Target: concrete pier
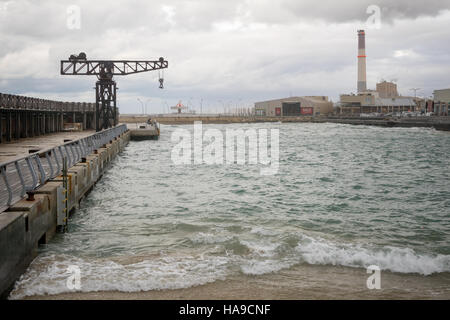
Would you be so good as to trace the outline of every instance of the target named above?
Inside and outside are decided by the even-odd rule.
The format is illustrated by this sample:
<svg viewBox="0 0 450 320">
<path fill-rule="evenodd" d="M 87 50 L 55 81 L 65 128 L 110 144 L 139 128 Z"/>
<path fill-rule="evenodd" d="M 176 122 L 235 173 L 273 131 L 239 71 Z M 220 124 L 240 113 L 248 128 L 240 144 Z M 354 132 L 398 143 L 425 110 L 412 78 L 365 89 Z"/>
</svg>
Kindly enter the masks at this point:
<svg viewBox="0 0 450 320">
<path fill-rule="evenodd" d="M 57 176 L 34 191 L 32 196 L 14 203 L 5 211 L 0 213 L 0 298 L 6 298 L 13 287 L 15 282 L 25 271 L 37 254 L 38 244 L 47 244 L 57 231 L 57 226 L 61 224 L 61 212 L 65 207 L 64 199 L 63 176 Z M 73 211 L 101 177 L 110 163 L 115 157 L 128 143 L 130 139 L 130 131 L 126 131 L 98 149 L 68 169 L 68 208 L 69 212 Z"/>
<path fill-rule="evenodd" d="M 29 154 L 31 149 L 35 151 L 48 149 L 62 144 L 66 141 L 73 140 L 77 140 L 91 135 L 95 133 L 95 130 L 84 130 L 86 131 L 70 132 L 64 132 L 52 133 L 31 138 L 24 138 L 8 143 L 4 143 L 0 144 L 0 163 L 11 161 Z"/>
<path fill-rule="evenodd" d="M 155 140 L 159 138 L 160 132 L 159 128 L 156 123 L 152 125 L 150 125 L 146 123 L 130 123 L 132 124 L 127 124 L 127 127 L 130 131 L 130 136 L 131 140 L 137 141 L 148 140 Z"/>
</svg>

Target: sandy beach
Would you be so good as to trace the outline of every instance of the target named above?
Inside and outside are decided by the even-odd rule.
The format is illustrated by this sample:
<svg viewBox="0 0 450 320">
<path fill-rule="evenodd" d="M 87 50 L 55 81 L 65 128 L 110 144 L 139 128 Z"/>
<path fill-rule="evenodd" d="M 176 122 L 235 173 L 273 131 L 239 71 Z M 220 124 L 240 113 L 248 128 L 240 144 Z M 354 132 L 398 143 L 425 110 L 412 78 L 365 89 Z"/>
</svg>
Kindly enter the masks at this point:
<svg viewBox="0 0 450 320">
<path fill-rule="evenodd" d="M 168 300 L 239 299 L 306 299 L 378 299 L 450 299 L 450 273 L 443 273 L 435 275 L 423 276 L 412 274 L 400 274 L 388 272 L 381 272 L 381 290 L 367 290 L 366 282 L 368 275 L 364 269 L 343 267 L 302 265 L 274 273 L 257 276 L 237 276 L 204 285 L 181 289 L 171 290 L 157 290 L 141 292 L 125 292 L 113 291 L 91 292 L 77 292 L 54 295 L 32 296 L 24 298 L 32 300 Z"/>
</svg>

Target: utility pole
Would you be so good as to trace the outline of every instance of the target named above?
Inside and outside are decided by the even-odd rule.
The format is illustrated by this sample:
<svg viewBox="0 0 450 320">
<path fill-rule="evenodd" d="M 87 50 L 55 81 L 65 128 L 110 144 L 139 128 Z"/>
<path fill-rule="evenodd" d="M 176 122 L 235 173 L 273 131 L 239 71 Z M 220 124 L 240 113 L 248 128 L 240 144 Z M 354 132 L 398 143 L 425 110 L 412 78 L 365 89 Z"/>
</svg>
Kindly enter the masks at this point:
<svg viewBox="0 0 450 320">
<path fill-rule="evenodd" d="M 136 99 L 141 103 L 142 110 L 142 114 L 144 114 L 144 105 L 141 99 L 139 98 Z"/>
</svg>

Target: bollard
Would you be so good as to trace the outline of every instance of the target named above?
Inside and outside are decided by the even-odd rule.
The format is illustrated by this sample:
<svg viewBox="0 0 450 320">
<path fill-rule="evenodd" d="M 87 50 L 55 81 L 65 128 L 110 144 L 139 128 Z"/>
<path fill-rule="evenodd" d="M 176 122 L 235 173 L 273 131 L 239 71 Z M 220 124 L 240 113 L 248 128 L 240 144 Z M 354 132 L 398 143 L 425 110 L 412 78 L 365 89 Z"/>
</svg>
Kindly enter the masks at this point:
<svg viewBox="0 0 450 320">
<path fill-rule="evenodd" d="M 28 196 L 26 200 L 27 201 L 35 201 L 34 195 L 35 193 L 31 191 L 27 191 L 29 192 L 26 192 Z"/>
</svg>

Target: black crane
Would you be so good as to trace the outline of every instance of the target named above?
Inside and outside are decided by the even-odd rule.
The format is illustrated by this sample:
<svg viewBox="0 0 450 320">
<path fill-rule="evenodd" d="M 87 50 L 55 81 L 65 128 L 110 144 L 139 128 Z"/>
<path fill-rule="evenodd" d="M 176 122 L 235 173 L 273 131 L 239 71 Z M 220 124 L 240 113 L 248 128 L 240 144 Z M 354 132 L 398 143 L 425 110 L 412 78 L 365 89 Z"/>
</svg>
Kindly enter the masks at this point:
<svg viewBox="0 0 450 320">
<path fill-rule="evenodd" d="M 96 131 L 100 131 L 108 128 L 117 125 L 116 98 L 117 88 L 116 83 L 113 79 L 114 75 L 120 76 L 157 70 L 168 68 L 168 62 L 161 57 L 157 60 L 151 61 L 112 60 L 88 60 L 85 53 L 82 52 L 78 55 L 71 55 L 68 60 L 61 60 L 61 75 L 95 75 L 99 79 L 96 83 Z M 159 88 L 163 89 L 163 77 L 160 70 L 159 84 Z"/>
</svg>

